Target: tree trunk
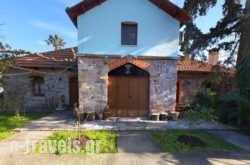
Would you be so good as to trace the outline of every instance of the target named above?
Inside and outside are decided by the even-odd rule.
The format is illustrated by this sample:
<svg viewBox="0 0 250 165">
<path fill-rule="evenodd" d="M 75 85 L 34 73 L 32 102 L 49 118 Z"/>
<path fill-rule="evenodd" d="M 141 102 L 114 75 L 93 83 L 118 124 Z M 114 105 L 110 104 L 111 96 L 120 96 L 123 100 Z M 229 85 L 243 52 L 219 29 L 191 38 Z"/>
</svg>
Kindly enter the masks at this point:
<svg viewBox="0 0 250 165">
<path fill-rule="evenodd" d="M 54 45 L 55 50 L 59 50 L 59 46 L 58 45 Z"/>
<path fill-rule="evenodd" d="M 240 22 L 241 22 L 240 27 L 240 32 L 241 32 L 239 48 L 238 53 L 236 66 L 237 66 L 238 69 L 241 62 L 240 62 L 244 56 L 249 55 L 250 55 L 250 29 L 249 31 L 250 23 L 250 1 L 248 0 L 247 0 L 245 9 L 244 14 L 241 19 Z M 242 115 L 243 111 L 243 109 L 242 105 L 239 105 L 238 110 L 238 119 L 237 123 L 239 127 L 242 123 L 243 119 Z M 240 79 L 236 78 L 236 81 L 241 81 Z M 243 94 L 239 92 L 240 96 Z"/>
<path fill-rule="evenodd" d="M 241 32 L 239 48 L 238 52 L 237 63 L 239 62 L 242 57 L 250 51 L 250 29 L 249 31 L 250 23 L 250 1 L 248 0 L 246 1 L 246 5 L 245 10 L 243 17 L 242 15 L 241 21 L 240 32 Z"/>
</svg>

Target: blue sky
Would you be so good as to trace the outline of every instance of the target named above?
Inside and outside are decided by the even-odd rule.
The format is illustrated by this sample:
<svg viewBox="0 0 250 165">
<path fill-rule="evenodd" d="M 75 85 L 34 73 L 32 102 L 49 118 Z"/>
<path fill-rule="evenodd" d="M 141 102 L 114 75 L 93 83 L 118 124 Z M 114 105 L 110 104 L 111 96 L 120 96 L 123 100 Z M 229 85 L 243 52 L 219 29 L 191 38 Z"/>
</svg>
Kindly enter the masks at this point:
<svg viewBox="0 0 250 165">
<path fill-rule="evenodd" d="M 66 41 L 66 47 L 71 47 L 77 45 L 77 33 L 76 29 L 71 21 L 65 11 L 65 7 L 72 6 L 81 0 L 21 0 L 5 0 L 1 2 L 0 9 L 0 23 L 4 23 L 0 28 L 0 34 L 5 37 L 0 40 L 4 42 L 10 44 L 12 48 L 19 49 L 23 49 L 28 50 L 34 52 L 41 52 L 45 51 L 52 50 L 52 45 L 49 46 L 45 44 L 44 40 L 48 38 L 49 34 L 57 34 L 61 37 Z"/>
<path fill-rule="evenodd" d="M 49 34 L 57 34 L 61 37 L 66 41 L 65 47 L 70 47 L 77 46 L 77 32 L 75 27 L 65 12 L 65 8 L 72 6 L 81 1 L 81 0 L 16 0 L 5 0 L 1 2 L 0 11 L 0 23 L 4 23 L 0 27 L 0 35 L 5 37 L 0 39 L 2 42 L 7 43 L 14 49 L 22 49 L 27 50 L 33 52 L 41 52 L 53 50 L 52 46 L 47 45 L 44 40 L 48 38 Z M 211 26 L 215 25 L 215 24 L 221 17 L 221 5 L 218 5 L 216 8 L 211 10 L 206 17 L 201 17 L 196 21 L 197 25 L 207 32 Z M 171 0 L 176 4 L 181 7 L 184 0 Z M 220 0 L 217 2 L 222 3 Z"/>
</svg>

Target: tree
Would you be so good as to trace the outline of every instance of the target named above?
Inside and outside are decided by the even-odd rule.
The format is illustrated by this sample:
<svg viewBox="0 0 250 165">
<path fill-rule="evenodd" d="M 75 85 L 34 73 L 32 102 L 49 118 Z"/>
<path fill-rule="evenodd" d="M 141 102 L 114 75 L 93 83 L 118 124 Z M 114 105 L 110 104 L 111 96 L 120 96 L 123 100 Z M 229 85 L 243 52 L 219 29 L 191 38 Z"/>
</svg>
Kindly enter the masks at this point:
<svg viewBox="0 0 250 165">
<path fill-rule="evenodd" d="M 243 16 L 241 18 L 240 23 L 239 21 L 240 26 L 240 30 L 241 34 L 239 47 L 238 58 L 237 57 L 238 62 L 240 62 L 242 57 L 246 55 L 250 55 L 249 53 L 250 51 L 250 29 L 249 31 L 250 23 L 250 1 L 247 0 L 246 3 L 246 5 Z"/>
<path fill-rule="evenodd" d="M 12 49 L 10 45 L 7 44 L 0 41 L 0 85 L 5 91 L 5 86 L 6 84 L 4 80 L 7 80 L 4 78 L 9 78 L 14 79 L 14 83 L 10 84 L 7 85 L 11 87 L 6 91 L 5 92 L 8 98 L 7 100 L 4 96 L 2 92 L 0 95 L 0 110 L 4 106 L 6 105 L 14 111 L 16 116 L 19 117 L 20 115 L 20 109 L 23 104 L 24 98 L 27 91 L 27 85 L 16 81 L 17 80 L 15 76 L 23 76 L 18 74 L 10 76 L 6 76 L 11 68 L 19 68 L 15 66 L 15 58 L 23 55 L 30 54 L 32 53 L 30 52 L 25 50 L 19 49 Z M 4 36 L 0 36 L 1 39 Z M 4 25 L 2 24 L 0 24 L 0 25 Z"/>
<path fill-rule="evenodd" d="M 233 62 L 235 62 L 233 57 L 235 54 L 239 45 L 240 32 L 241 20 L 243 13 L 242 5 L 236 0 L 225 0 L 225 1 L 222 7 L 223 9 L 223 18 L 217 22 L 217 26 L 210 28 L 210 32 L 204 33 L 196 26 L 194 22 L 197 17 L 205 15 L 209 9 L 213 7 L 217 4 L 217 0 L 195 1 L 189 0 L 185 0 L 184 4 L 184 8 L 194 19 L 188 23 L 184 31 L 184 40 L 181 45 L 181 50 L 186 54 L 190 54 L 192 58 L 199 56 L 203 59 L 205 59 L 204 53 L 208 48 L 212 48 L 217 47 L 221 50 L 226 50 L 224 51 L 230 52 L 228 58 L 224 62 L 224 64 L 230 64 Z"/>
<path fill-rule="evenodd" d="M 10 76 L 6 82 L 7 83 L 12 83 L 7 85 L 9 85 L 9 87 L 7 88 L 5 88 L 5 105 L 12 111 L 13 111 L 16 117 L 20 117 L 20 111 L 23 106 L 25 101 L 25 97 L 28 91 L 28 86 L 27 82 L 23 81 L 19 81 L 22 79 L 20 77 L 23 75 L 14 75 Z"/>
<path fill-rule="evenodd" d="M 45 41 L 49 46 L 50 44 L 53 45 L 54 49 L 57 50 L 58 50 L 65 46 L 66 42 L 61 37 L 57 37 L 59 36 L 55 34 L 56 35 L 49 35 L 49 38 L 46 40 Z"/>
<path fill-rule="evenodd" d="M 223 7 L 223 18 L 219 21 L 215 27 L 211 28 L 209 33 L 203 34 L 199 28 L 192 22 L 188 22 L 186 29 L 183 31 L 185 32 L 184 41 L 181 46 L 181 49 L 184 53 L 191 54 L 193 58 L 198 55 L 204 57 L 204 50 L 215 45 L 221 49 L 230 52 L 230 54 L 223 64 L 229 64 L 235 62 L 233 56 L 237 54 L 236 71 L 237 97 L 237 101 L 239 104 L 238 113 L 239 111 L 238 120 L 238 125 L 241 125 L 243 115 L 248 108 L 250 101 L 250 81 L 249 77 L 250 71 L 250 32 L 249 28 L 250 22 L 250 1 L 246 1 L 245 9 L 244 10 L 239 0 L 225 0 L 225 2 L 222 7 Z M 198 1 L 185 0 L 184 9 L 192 15 L 194 20 L 198 15 L 205 15 L 208 9 L 216 4 L 218 0 Z"/>
<path fill-rule="evenodd" d="M 22 55 L 26 54 L 30 54 L 30 52 L 28 51 L 23 50 L 19 49 L 12 49 L 11 46 L 0 41 L 0 86 L 4 89 L 5 83 L 4 78 L 6 78 L 5 74 L 10 70 L 8 69 L 15 67 L 15 58 Z M 1 108 L 5 105 L 6 105 L 10 108 L 15 111 L 15 114 L 18 118 L 19 116 L 20 107 L 21 107 L 26 88 L 21 84 L 18 82 L 14 81 L 12 81 L 16 83 L 10 84 L 7 85 L 11 85 L 11 92 L 7 91 L 6 90 L 7 95 L 11 96 L 10 98 L 5 100 L 5 98 L 3 98 L 3 94 L 2 92 L 0 100 L 1 104 Z"/>
<path fill-rule="evenodd" d="M 250 1 L 247 0 L 245 10 L 243 15 L 240 21 L 240 30 L 241 34 L 239 47 L 236 71 L 237 69 L 236 76 L 236 81 L 237 87 L 240 103 L 238 109 L 239 114 L 238 121 L 238 126 L 242 125 L 243 119 L 244 117 L 249 115 L 250 114 L 246 115 L 246 111 L 250 108 L 250 80 L 249 73 L 250 75 L 250 33 L 249 29 L 250 21 Z"/>
<path fill-rule="evenodd" d="M 4 79 L 6 78 L 6 73 L 8 74 L 9 69 L 11 68 L 15 68 L 15 58 L 22 55 L 26 54 L 30 54 L 30 52 L 23 50 L 12 49 L 8 44 L 3 44 L 5 43 L 0 42 L 0 72 L 4 75 L 0 77 L 0 85 L 3 86 L 3 89 L 8 89 L 6 88 L 5 87 L 6 83 L 5 83 Z M 15 83 L 10 84 L 6 84 L 11 87 L 6 91 L 5 92 L 5 93 L 7 97 L 2 98 L 1 103 L 2 106 L 5 105 L 3 106 L 7 105 L 7 107 L 14 111 L 16 116 L 19 117 L 20 109 L 23 104 L 24 97 L 27 91 L 26 87 L 22 84 L 19 83 L 21 82 L 11 81 Z M 14 75 L 13 74 L 12 78 L 15 79 Z"/>
</svg>

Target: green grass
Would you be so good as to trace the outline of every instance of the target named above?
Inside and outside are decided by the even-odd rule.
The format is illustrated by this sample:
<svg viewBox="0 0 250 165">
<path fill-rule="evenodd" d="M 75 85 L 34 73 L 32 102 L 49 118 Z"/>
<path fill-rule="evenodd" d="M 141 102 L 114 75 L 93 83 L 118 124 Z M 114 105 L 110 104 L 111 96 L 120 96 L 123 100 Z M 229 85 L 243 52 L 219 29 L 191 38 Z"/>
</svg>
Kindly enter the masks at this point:
<svg viewBox="0 0 250 165">
<path fill-rule="evenodd" d="M 33 152 L 38 153 L 48 153 L 56 154 L 77 153 L 116 153 L 117 151 L 117 147 L 116 143 L 117 137 L 117 132 L 111 131 L 82 131 L 78 132 L 74 131 L 58 131 L 53 134 L 53 135 L 49 136 L 46 140 L 38 142 L 36 146 L 35 151 L 31 151 L 33 154 Z M 93 143 L 89 143 L 89 145 L 83 146 L 78 149 L 71 146 L 69 140 L 72 139 L 76 139 L 80 136 L 84 136 L 89 138 L 89 140 L 93 140 Z M 63 141 L 65 143 L 63 149 L 59 146 L 59 141 Z M 53 144 L 51 145 L 49 147 L 49 144 Z M 86 144 L 88 143 L 87 141 Z"/>
<path fill-rule="evenodd" d="M 26 113 L 26 115 L 24 116 L 20 116 L 20 118 L 18 118 L 12 114 L 10 113 L 2 113 L 4 112 L 0 113 L 0 140 L 4 139 L 12 135 L 13 133 L 13 131 L 12 130 L 19 127 L 22 127 L 31 121 L 34 120 L 38 119 L 49 114 L 48 112 L 40 112 Z"/>
<path fill-rule="evenodd" d="M 153 137 L 156 143 L 160 148 L 163 152 L 182 152 L 186 153 L 191 152 L 199 152 L 220 151 L 242 151 L 242 149 L 234 145 L 212 135 L 204 131 L 192 130 L 170 130 L 166 131 L 154 131 L 150 133 Z M 191 135 L 199 138 L 207 144 L 206 147 L 192 147 L 179 142 L 177 139 L 180 135 Z"/>
</svg>

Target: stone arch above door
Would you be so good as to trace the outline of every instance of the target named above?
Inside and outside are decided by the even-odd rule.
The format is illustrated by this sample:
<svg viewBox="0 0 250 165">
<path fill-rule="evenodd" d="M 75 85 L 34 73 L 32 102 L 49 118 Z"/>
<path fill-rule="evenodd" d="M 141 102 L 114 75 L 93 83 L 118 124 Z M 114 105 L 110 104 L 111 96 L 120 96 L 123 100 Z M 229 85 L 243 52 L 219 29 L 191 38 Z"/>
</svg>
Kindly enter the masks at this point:
<svg viewBox="0 0 250 165">
<path fill-rule="evenodd" d="M 111 62 L 104 66 L 104 67 L 101 72 L 101 79 L 107 79 L 109 71 L 113 70 L 124 65 L 128 63 L 130 63 L 143 70 L 149 73 L 150 77 L 157 77 L 157 73 L 155 71 L 154 67 L 152 66 L 148 63 L 142 60 L 137 58 L 130 55 L 129 55 L 122 58 Z"/>
</svg>

